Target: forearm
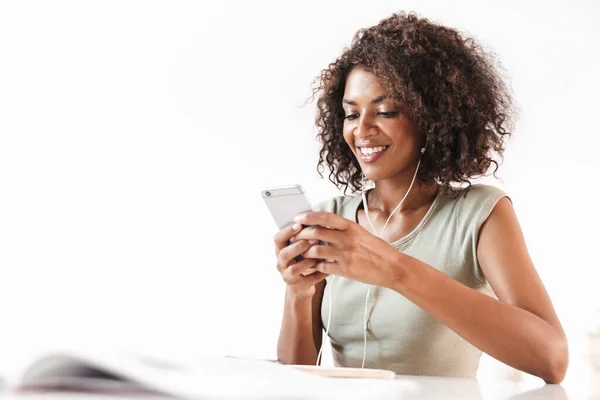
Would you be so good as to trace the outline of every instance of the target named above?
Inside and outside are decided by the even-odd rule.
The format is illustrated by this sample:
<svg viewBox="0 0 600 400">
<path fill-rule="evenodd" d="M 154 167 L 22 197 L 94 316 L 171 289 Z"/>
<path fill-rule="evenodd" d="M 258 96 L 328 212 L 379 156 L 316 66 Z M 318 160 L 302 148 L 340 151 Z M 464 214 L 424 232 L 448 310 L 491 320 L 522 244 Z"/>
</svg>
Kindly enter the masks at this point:
<svg viewBox="0 0 600 400">
<path fill-rule="evenodd" d="M 277 352 L 278 360 L 286 364 L 294 364 L 315 365 L 317 357 L 317 351 L 313 334 L 312 311 L 312 301 L 311 297 L 299 298 L 295 298 L 287 292 L 284 306 L 283 319 L 278 342 Z"/>
<path fill-rule="evenodd" d="M 393 289 L 439 320 L 477 348 L 510 366 L 540 377 L 547 382 L 554 383 L 560 382 L 564 376 L 568 362 L 568 353 L 566 340 L 563 332 L 529 311 L 504 303 L 476 291 L 451 278 L 432 267 L 413 258 L 400 253 L 397 265 L 398 275 L 393 277 Z"/>
</svg>

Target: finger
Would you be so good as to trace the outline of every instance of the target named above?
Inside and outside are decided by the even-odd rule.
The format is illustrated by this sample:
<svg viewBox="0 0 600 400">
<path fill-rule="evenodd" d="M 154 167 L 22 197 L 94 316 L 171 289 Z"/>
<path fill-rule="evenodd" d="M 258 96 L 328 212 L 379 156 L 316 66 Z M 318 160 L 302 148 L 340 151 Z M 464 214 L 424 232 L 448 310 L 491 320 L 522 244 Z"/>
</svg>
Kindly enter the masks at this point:
<svg viewBox="0 0 600 400">
<path fill-rule="evenodd" d="M 313 270 L 313 267 L 321 260 L 309 259 L 304 259 L 301 261 L 291 265 L 285 269 L 282 273 L 283 279 L 288 283 L 293 283 L 298 280 L 298 278 L 302 276 L 302 273 L 308 270 Z"/>
<path fill-rule="evenodd" d="M 301 224 L 296 223 L 292 223 L 279 231 L 274 237 L 275 249 L 277 255 L 280 251 L 288 245 L 289 239 L 299 232 L 301 228 Z"/>
<path fill-rule="evenodd" d="M 301 277 L 301 278 L 297 284 L 289 286 L 292 291 L 304 292 L 313 286 L 325 279 L 328 275 L 320 272 L 316 272 L 310 275 Z"/>
<path fill-rule="evenodd" d="M 305 225 L 318 225 L 335 229 L 340 230 L 344 230 L 348 228 L 352 222 L 349 220 L 336 214 L 328 212 L 309 212 L 300 214 L 294 218 L 294 221 L 300 224 Z"/>
<path fill-rule="evenodd" d="M 343 239 L 343 234 L 338 230 L 326 228 L 318 225 L 313 225 L 304 228 L 296 235 L 292 238 L 295 240 L 312 240 L 321 241 L 333 244 L 339 244 Z"/>
<path fill-rule="evenodd" d="M 302 253 L 305 258 L 334 260 L 334 261 L 338 260 L 339 256 L 339 250 L 331 246 L 317 245 L 313 245 Z"/>
<path fill-rule="evenodd" d="M 277 267 L 280 272 L 287 268 L 290 264 L 295 258 L 303 253 L 307 250 L 312 246 L 309 242 L 304 240 L 300 240 L 283 248 L 279 253 L 277 257 Z"/>
<path fill-rule="evenodd" d="M 316 267 L 317 271 L 324 274 L 329 275 L 339 275 L 341 271 L 340 270 L 340 266 L 338 262 L 332 261 L 322 261 L 318 263 L 317 262 Z"/>
</svg>

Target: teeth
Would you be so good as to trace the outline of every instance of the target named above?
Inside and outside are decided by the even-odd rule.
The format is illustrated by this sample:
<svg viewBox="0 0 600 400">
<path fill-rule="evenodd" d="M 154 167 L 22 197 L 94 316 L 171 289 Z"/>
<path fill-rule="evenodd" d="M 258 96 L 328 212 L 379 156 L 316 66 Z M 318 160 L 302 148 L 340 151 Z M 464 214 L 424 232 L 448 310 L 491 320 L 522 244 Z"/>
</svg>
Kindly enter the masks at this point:
<svg viewBox="0 0 600 400">
<path fill-rule="evenodd" d="M 359 146 L 359 151 L 364 155 L 372 155 L 373 153 L 377 153 L 382 151 L 388 146 L 380 146 L 378 147 L 364 147 L 360 148 Z"/>
</svg>

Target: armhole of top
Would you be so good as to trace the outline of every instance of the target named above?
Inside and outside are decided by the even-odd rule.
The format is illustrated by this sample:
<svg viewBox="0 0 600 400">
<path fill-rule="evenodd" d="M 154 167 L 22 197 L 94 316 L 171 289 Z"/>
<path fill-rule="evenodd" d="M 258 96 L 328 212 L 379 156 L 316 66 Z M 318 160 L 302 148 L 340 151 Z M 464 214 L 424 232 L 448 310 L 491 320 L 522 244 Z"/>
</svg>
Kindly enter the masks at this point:
<svg viewBox="0 0 600 400">
<path fill-rule="evenodd" d="M 477 214 L 474 230 L 472 236 L 473 266 L 472 274 L 476 280 L 483 284 L 487 284 L 487 280 L 480 265 L 477 252 L 481 229 L 501 199 L 506 198 L 512 203 L 512 199 L 505 193 L 499 189 L 487 198 Z"/>
</svg>

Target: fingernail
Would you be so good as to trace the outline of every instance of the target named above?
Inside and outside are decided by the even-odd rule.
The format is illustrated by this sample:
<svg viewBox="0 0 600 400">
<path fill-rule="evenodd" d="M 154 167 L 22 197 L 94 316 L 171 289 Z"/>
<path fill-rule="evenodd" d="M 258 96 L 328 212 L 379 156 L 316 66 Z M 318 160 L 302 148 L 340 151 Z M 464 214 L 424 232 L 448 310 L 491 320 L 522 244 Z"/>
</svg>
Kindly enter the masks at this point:
<svg viewBox="0 0 600 400">
<path fill-rule="evenodd" d="M 300 228 L 300 224 L 294 223 L 292 226 L 292 230 L 299 230 Z"/>
<path fill-rule="evenodd" d="M 304 214 L 301 214 L 297 215 L 295 218 L 294 216 L 294 221 L 298 222 L 302 219 L 303 215 Z"/>
<path fill-rule="evenodd" d="M 318 240 L 309 240 L 309 244 L 314 245 L 318 243 Z"/>
</svg>

